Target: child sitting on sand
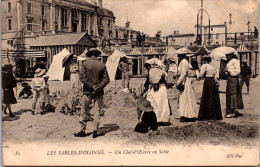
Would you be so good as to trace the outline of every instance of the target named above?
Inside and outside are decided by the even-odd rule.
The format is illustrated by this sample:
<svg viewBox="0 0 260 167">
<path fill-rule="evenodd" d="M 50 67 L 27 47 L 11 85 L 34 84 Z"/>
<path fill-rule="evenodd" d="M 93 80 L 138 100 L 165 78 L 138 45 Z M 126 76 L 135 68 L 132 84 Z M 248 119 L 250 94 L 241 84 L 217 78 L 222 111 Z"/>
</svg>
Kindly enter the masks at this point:
<svg viewBox="0 0 260 167">
<path fill-rule="evenodd" d="M 136 126 L 134 130 L 136 132 L 142 133 L 146 133 L 150 130 L 155 131 L 159 130 L 158 129 L 157 119 L 155 114 L 153 110 L 154 110 L 149 101 L 148 100 L 140 99 L 137 103 L 137 110 L 141 111 L 141 115 L 139 119 L 139 123 Z"/>
<path fill-rule="evenodd" d="M 32 98 L 33 93 L 32 93 L 31 89 L 32 89 L 29 85 L 28 83 L 22 83 L 23 90 L 22 88 L 22 90 L 19 94 L 19 98 L 25 98 L 23 99 Z"/>
</svg>

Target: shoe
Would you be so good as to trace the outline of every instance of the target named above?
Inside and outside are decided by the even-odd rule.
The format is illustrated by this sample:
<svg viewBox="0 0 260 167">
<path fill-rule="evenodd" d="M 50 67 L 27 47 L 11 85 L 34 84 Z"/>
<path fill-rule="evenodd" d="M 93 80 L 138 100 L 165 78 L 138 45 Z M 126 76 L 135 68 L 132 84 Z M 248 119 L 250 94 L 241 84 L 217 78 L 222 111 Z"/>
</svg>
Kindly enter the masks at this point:
<svg viewBox="0 0 260 167">
<path fill-rule="evenodd" d="M 229 114 L 224 116 L 226 117 L 224 118 L 231 118 L 233 117 Z"/>
<path fill-rule="evenodd" d="M 238 112 L 239 111 L 235 110 L 235 115 L 236 117 L 243 116 L 243 114 Z"/>
<path fill-rule="evenodd" d="M 181 118 L 179 122 L 188 122 L 188 119 L 186 118 Z"/>
<path fill-rule="evenodd" d="M 8 114 L 5 110 L 4 113 L 5 115 L 9 115 Z"/>
<path fill-rule="evenodd" d="M 35 115 L 35 111 L 32 111 L 31 115 Z"/>
<path fill-rule="evenodd" d="M 87 134 L 83 131 L 81 131 L 79 132 L 74 134 L 75 137 L 85 137 L 86 135 Z"/>
<path fill-rule="evenodd" d="M 9 113 L 9 117 L 14 117 L 13 113 Z"/>
<path fill-rule="evenodd" d="M 93 138 L 97 138 L 98 136 L 97 131 L 93 131 Z"/>
</svg>

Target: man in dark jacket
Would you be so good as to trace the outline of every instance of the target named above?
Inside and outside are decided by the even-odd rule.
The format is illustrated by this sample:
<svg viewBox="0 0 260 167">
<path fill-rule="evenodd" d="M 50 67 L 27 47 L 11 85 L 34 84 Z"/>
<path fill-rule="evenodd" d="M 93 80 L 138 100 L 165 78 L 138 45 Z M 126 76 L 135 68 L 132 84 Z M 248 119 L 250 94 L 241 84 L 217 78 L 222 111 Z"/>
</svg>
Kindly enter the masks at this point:
<svg viewBox="0 0 260 167">
<path fill-rule="evenodd" d="M 99 137 L 98 136 L 97 132 L 100 122 L 100 116 L 102 116 L 102 103 L 104 92 L 103 90 L 106 85 L 110 82 L 107 70 L 105 64 L 96 59 L 98 58 L 97 57 L 101 55 L 101 51 L 94 49 L 90 49 L 86 54 L 87 57 L 90 57 L 90 60 L 85 61 L 82 66 L 80 73 L 80 79 L 83 84 L 84 84 L 83 89 L 83 94 L 84 94 L 81 100 L 81 105 L 80 122 L 82 126 L 82 127 L 81 131 L 73 135 L 77 137 L 82 137 L 86 136 L 85 131 L 87 122 L 89 121 L 93 121 L 94 130 L 93 131 L 93 138 Z M 90 109 L 91 109 L 90 105 L 93 99 L 94 101 L 93 110 L 92 108 L 93 113 L 90 113 Z M 94 118 L 91 116 L 94 115 Z"/>
<path fill-rule="evenodd" d="M 247 95 L 249 95 L 249 85 L 250 85 L 249 83 L 251 74 L 252 74 L 251 68 L 247 65 L 247 60 L 244 60 L 242 61 L 243 65 L 241 71 L 241 78 L 240 82 L 241 92 L 242 90 L 243 84 L 246 83 L 247 89 Z"/>
</svg>

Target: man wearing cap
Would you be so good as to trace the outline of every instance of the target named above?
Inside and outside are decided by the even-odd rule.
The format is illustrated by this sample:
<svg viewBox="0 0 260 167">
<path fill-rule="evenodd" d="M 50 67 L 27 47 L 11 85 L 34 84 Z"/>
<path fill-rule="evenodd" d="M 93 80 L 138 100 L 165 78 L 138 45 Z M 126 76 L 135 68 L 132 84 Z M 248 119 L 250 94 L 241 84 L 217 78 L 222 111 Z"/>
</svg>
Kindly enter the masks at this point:
<svg viewBox="0 0 260 167">
<path fill-rule="evenodd" d="M 246 83 L 247 89 L 247 95 L 249 95 L 249 85 L 250 85 L 249 83 L 251 74 L 252 74 L 251 68 L 247 65 L 247 60 L 243 60 L 242 62 L 241 77 L 240 83 L 241 91 L 242 91 L 243 84 Z"/>
<path fill-rule="evenodd" d="M 82 66 L 80 73 L 80 79 L 83 84 L 83 96 L 80 102 L 81 104 L 81 110 L 79 122 L 81 123 L 82 127 L 81 126 L 81 131 L 73 135 L 76 137 L 82 137 L 86 136 L 85 131 L 87 122 L 89 121 L 93 121 L 94 130 L 93 131 L 93 138 L 99 137 L 98 136 L 97 132 L 100 122 L 100 118 L 102 115 L 102 103 L 104 92 L 103 90 L 106 85 L 110 82 L 107 70 L 105 64 L 96 59 L 98 58 L 97 57 L 101 55 L 100 51 L 96 49 L 90 49 L 86 54 L 86 56 L 90 58 L 90 60 L 85 61 Z M 94 113 L 90 113 L 90 105 L 93 99 L 94 101 L 93 109 L 92 110 L 93 112 Z M 93 119 L 92 114 L 95 115 Z"/>
<path fill-rule="evenodd" d="M 121 72 L 122 70 L 122 86 L 123 90 L 125 88 L 129 88 L 129 75 L 130 67 L 134 64 L 131 62 L 129 62 L 127 57 L 124 57 L 120 60 L 122 60 L 119 65 L 118 67 Z"/>
<path fill-rule="evenodd" d="M 35 113 L 36 103 L 39 102 L 40 108 L 42 114 L 44 111 L 44 90 L 46 86 L 45 81 L 42 77 L 44 75 L 45 71 L 45 69 L 44 69 L 39 68 L 35 70 L 35 72 L 34 77 L 31 82 L 31 87 L 33 90 L 33 98 L 32 111 L 32 115 L 36 114 Z"/>
</svg>

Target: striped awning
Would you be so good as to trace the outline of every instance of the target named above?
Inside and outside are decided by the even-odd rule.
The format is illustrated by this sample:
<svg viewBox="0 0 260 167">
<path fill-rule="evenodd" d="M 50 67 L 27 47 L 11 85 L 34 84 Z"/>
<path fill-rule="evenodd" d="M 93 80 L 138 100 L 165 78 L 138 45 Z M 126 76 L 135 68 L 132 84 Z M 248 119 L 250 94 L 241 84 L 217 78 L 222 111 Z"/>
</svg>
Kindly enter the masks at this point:
<svg viewBox="0 0 260 167">
<path fill-rule="evenodd" d="M 7 55 L 13 57 L 17 58 L 26 59 L 41 57 L 46 57 L 46 52 L 44 51 L 27 50 L 20 51 L 16 50 L 15 50 L 3 50 L 1 51 L 2 57 L 6 57 Z"/>
<path fill-rule="evenodd" d="M 140 51 L 135 47 L 128 55 L 142 55 L 142 52 Z"/>
<path fill-rule="evenodd" d="M 155 49 L 151 46 L 147 52 L 143 54 L 148 55 L 157 55 L 160 54 L 156 51 L 155 50 Z"/>
<path fill-rule="evenodd" d="M 241 45 L 237 48 L 237 52 L 240 53 L 246 52 L 250 52 L 245 46 L 244 44 L 239 44 Z"/>
<path fill-rule="evenodd" d="M 175 48 L 171 46 L 172 47 L 166 47 L 165 51 L 161 54 L 163 54 L 172 55 L 176 53 L 176 49 Z"/>
</svg>

